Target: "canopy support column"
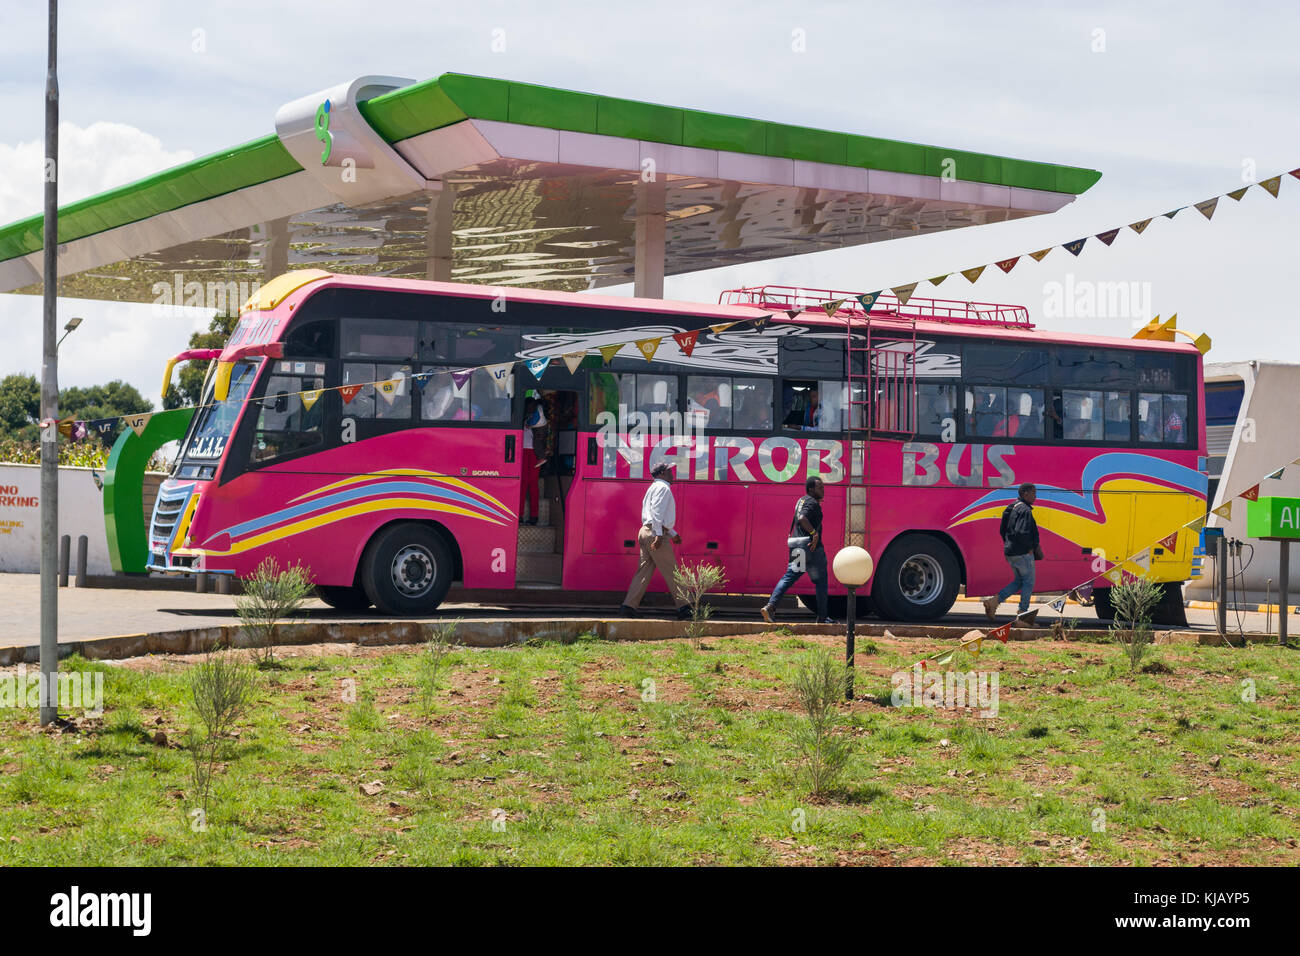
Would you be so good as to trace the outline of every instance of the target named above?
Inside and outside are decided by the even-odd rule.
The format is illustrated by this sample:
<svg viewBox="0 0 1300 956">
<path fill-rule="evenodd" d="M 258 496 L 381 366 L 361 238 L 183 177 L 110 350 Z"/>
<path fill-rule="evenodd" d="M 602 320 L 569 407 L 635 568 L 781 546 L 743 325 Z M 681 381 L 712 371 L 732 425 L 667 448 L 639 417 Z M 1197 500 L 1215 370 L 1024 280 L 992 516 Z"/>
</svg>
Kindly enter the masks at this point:
<svg viewBox="0 0 1300 956">
<path fill-rule="evenodd" d="M 634 268 L 634 296 L 645 298 L 663 298 L 665 263 L 666 213 L 666 191 L 664 182 L 657 179 L 650 182 L 639 182 L 636 187 L 635 249 Z"/>
<path fill-rule="evenodd" d="M 443 184 L 442 190 L 428 195 L 427 218 L 426 279 L 448 282 L 453 281 L 452 271 L 453 255 L 453 223 L 455 196 L 455 187 L 450 184 Z"/>
</svg>

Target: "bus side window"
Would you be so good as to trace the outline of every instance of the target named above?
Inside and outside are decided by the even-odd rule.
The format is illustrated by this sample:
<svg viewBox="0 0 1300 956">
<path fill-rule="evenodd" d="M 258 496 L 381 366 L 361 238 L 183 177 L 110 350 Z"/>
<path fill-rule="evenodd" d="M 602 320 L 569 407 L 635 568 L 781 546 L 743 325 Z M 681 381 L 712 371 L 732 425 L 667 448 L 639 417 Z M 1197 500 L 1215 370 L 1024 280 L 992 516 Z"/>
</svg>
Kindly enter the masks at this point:
<svg viewBox="0 0 1300 956">
<path fill-rule="evenodd" d="M 308 407 L 303 401 L 302 391 L 324 388 L 324 378 L 276 375 L 271 378 L 264 396 L 259 403 L 260 407 L 250 457 L 251 462 L 263 462 L 322 444 L 324 406 L 319 398 Z"/>
<path fill-rule="evenodd" d="M 770 431 L 772 427 L 773 411 L 773 384 L 771 380 L 736 378 L 732 380 L 733 427 L 737 429 Z"/>
</svg>

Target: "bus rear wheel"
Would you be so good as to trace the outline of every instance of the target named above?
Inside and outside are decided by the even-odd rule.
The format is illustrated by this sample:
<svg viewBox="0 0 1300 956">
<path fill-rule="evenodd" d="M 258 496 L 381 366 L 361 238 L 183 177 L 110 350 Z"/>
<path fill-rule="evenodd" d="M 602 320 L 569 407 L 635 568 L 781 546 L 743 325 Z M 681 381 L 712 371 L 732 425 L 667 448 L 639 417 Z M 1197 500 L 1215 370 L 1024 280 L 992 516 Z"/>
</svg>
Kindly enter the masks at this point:
<svg viewBox="0 0 1300 956">
<path fill-rule="evenodd" d="M 442 603 L 452 583 L 453 565 L 448 547 L 439 535 L 427 527 L 413 523 L 400 523 L 384 529 L 370 543 L 362 559 L 361 576 L 366 596 L 382 612 L 398 616 L 418 615 L 432 613 Z"/>
<path fill-rule="evenodd" d="M 949 611 L 956 599 L 960 583 L 960 570 L 958 561 L 951 548 L 941 540 L 926 534 L 908 534 L 891 543 L 875 572 L 871 596 L 882 617 L 903 621 L 929 621 L 938 619 Z"/>
<path fill-rule="evenodd" d="M 317 585 L 315 590 L 318 598 L 330 607 L 342 611 L 362 611 L 370 607 L 371 601 L 362 588 L 346 586 L 333 586 Z"/>
</svg>

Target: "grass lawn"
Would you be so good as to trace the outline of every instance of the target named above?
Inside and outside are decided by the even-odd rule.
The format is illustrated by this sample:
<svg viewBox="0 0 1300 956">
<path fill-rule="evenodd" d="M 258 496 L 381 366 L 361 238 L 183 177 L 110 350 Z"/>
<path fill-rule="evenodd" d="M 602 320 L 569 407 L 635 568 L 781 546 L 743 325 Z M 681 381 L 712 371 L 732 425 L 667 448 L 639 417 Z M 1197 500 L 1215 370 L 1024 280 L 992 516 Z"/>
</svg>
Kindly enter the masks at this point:
<svg viewBox="0 0 1300 956">
<path fill-rule="evenodd" d="M 1296 862 L 1300 835 L 1300 653 L 1268 645 L 1241 649 L 1170 645 L 1151 652 L 1170 672 L 1130 675 L 1127 661 L 1114 645 L 1047 641 L 988 646 L 977 661 L 960 652 L 950 667 L 999 672 L 999 711 L 993 719 L 969 709 L 891 706 L 890 675 L 943 646 L 937 642 L 881 639 L 860 642 L 856 702 L 841 705 L 841 732 L 853 736 L 854 753 L 837 788 L 816 799 L 808 794 L 791 737 L 799 720 L 791 677 L 817 651 L 843 652 L 835 638 L 774 634 L 708 639 L 699 651 L 684 641 L 612 643 L 589 640 L 450 653 L 431 695 L 426 692 L 421 648 L 317 647 L 282 650 L 280 668 L 259 672 L 258 703 L 224 749 L 204 832 L 192 828 L 194 788 L 184 734 L 196 722 L 187 699 L 187 672 L 199 658 L 164 657 L 105 664 L 70 659 L 63 668 L 104 671 L 104 713 L 68 731 L 39 731 L 34 709 L 0 710 L 0 864 L 147 864 L 1259 864 Z M 1242 699 L 1249 680 L 1256 699 Z"/>
</svg>

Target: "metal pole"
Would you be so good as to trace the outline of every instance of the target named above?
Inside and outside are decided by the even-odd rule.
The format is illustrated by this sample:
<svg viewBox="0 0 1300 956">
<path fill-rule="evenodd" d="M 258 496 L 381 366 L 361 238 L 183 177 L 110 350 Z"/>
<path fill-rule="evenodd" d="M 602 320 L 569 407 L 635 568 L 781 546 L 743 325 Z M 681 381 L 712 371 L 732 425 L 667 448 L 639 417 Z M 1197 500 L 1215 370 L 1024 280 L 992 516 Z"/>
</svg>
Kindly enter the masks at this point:
<svg viewBox="0 0 1300 956">
<path fill-rule="evenodd" d="M 1220 637 L 1226 639 L 1227 621 L 1227 570 L 1228 548 L 1226 535 L 1217 538 L 1217 546 L 1216 557 L 1219 601 L 1217 611 L 1217 628 Z"/>
<path fill-rule="evenodd" d="M 846 653 L 845 699 L 851 702 L 854 698 L 855 642 L 855 616 L 856 608 L 855 587 L 848 587 Z"/>
<path fill-rule="evenodd" d="M 43 360 L 41 394 L 41 420 L 52 423 L 41 428 L 41 609 L 40 660 L 41 680 L 39 720 L 42 726 L 57 720 L 56 682 L 57 666 L 57 558 L 58 432 L 55 424 L 58 412 L 57 356 L 57 294 L 58 110 L 57 53 L 57 0 L 48 0 L 48 56 L 45 107 L 44 225 L 43 246 Z"/>
<path fill-rule="evenodd" d="M 1280 545 L 1279 568 L 1280 575 L 1279 592 L 1279 641 L 1284 647 L 1288 641 L 1289 590 L 1289 540 L 1281 540 Z"/>
<path fill-rule="evenodd" d="M 75 581 L 78 588 L 85 588 L 87 584 L 88 546 L 88 535 L 79 535 L 77 542 Z"/>
</svg>

